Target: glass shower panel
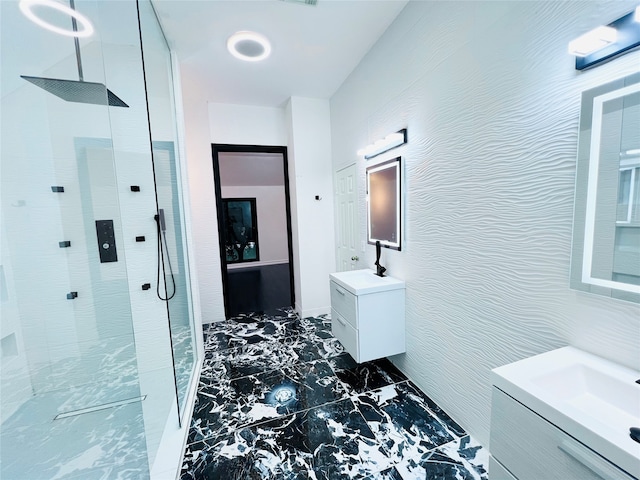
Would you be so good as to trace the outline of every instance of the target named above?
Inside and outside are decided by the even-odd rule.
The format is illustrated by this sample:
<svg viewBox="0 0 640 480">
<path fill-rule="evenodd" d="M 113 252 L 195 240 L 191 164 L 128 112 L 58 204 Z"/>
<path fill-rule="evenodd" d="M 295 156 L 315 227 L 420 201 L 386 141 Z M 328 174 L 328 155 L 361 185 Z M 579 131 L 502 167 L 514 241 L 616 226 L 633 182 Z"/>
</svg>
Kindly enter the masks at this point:
<svg viewBox="0 0 640 480">
<path fill-rule="evenodd" d="M 180 176 L 180 171 L 176 162 L 177 141 L 170 52 L 150 1 L 142 0 L 139 5 L 149 117 L 153 149 L 153 158 L 158 208 L 164 219 L 158 234 L 161 245 L 162 272 L 159 284 L 159 296 L 167 301 L 179 408 L 183 412 L 190 381 L 195 365 L 194 331 L 193 333 L 188 264 Z"/>
<path fill-rule="evenodd" d="M 148 459 L 132 313 L 128 271 L 124 246 L 127 242 L 122 214 L 123 185 L 119 178 L 112 126 L 112 109 L 126 110 L 129 106 L 109 106 L 106 74 L 100 1 L 77 1 L 75 8 L 95 23 L 96 31 L 91 37 L 79 39 L 77 52 L 72 37 L 59 35 L 30 22 L 20 11 L 17 1 L 1 1 L 1 157 L 0 300 L 1 387 L 0 478 L 111 478 L 121 471 L 135 472 L 135 479 L 148 477 Z M 56 13 L 49 21 L 71 30 L 70 17 Z M 108 90 L 132 106 L 139 100 L 113 87 Z M 37 12 L 44 17 L 52 13 L 44 7 Z"/>
<path fill-rule="evenodd" d="M 110 108 L 110 115 L 114 157 L 119 179 L 123 184 L 120 190 L 122 224 L 128 255 L 127 270 L 131 279 L 130 292 L 140 392 L 144 399 L 141 403 L 144 426 L 144 439 L 150 467 L 154 471 L 164 431 L 177 425 L 177 402 L 170 331 L 168 325 L 166 304 L 156 297 L 157 247 L 155 214 L 157 210 L 145 84 L 145 69 L 142 61 L 144 53 L 141 49 L 138 9 L 136 1 L 98 1 L 99 11 L 104 26 L 103 51 L 106 79 L 111 89 L 122 96 L 129 108 Z M 135 241 L 142 236 L 145 241 Z"/>
</svg>

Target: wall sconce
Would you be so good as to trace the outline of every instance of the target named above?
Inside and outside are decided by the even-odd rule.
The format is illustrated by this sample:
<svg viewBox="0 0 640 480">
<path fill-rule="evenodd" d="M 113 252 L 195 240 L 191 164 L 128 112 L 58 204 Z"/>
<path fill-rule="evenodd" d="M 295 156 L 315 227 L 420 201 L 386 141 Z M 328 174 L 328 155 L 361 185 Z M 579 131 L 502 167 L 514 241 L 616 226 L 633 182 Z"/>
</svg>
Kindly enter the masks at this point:
<svg viewBox="0 0 640 480">
<path fill-rule="evenodd" d="M 569 47 L 569 53 L 576 56 L 576 70 L 582 70 L 611 59 L 640 45 L 640 5 L 635 10 L 604 26 L 598 27 L 570 42 Z"/>
<path fill-rule="evenodd" d="M 407 143 L 407 129 L 403 129 L 388 135 L 383 139 L 377 141 L 357 151 L 358 155 L 364 156 L 365 159 L 369 159 L 406 143 Z"/>
</svg>

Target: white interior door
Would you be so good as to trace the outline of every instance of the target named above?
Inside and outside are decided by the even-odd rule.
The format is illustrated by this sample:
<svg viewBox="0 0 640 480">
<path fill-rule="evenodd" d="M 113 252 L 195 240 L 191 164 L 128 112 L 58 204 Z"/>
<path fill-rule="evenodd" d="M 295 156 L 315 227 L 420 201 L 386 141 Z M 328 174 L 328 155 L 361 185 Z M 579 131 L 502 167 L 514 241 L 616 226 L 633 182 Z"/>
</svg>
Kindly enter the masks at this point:
<svg viewBox="0 0 640 480">
<path fill-rule="evenodd" d="M 335 180 L 336 182 L 336 193 L 338 220 L 338 271 L 353 270 L 359 268 L 359 255 L 362 253 L 357 250 L 358 230 L 358 214 L 356 180 L 356 168 L 355 164 L 336 172 Z"/>
</svg>

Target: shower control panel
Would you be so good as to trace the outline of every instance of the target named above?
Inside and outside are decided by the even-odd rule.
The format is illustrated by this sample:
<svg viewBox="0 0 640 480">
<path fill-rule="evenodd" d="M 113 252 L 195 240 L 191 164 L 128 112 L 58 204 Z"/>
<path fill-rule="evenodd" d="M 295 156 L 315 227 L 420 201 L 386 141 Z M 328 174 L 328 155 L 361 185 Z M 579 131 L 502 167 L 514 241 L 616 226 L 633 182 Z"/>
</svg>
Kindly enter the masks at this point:
<svg viewBox="0 0 640 480">
<path fill-rule="evenodd" d="M 117 262 L 117 253 L 115 239 L 113 220 L 95 220 L 97 234 L 98 250 L 101 263 Z"/>
</svg>

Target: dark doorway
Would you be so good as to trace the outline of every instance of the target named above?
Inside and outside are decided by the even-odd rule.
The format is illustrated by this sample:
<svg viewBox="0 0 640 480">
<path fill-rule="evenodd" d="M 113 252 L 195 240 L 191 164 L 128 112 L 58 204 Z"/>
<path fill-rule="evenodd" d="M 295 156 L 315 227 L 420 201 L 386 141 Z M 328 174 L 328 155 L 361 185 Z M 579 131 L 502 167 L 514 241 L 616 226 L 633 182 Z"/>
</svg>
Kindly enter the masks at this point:
<svg viewBox="0 0 640 480">
<path fill-rule="evenodd" d="M 227 318 L 252 313 L 279 315 L 286 309 L 294 305 L 294 287 L 291 218 L 287 151 L 286 147 L 212 144 L 214 176 L 225 314 Z"/>
</svg>

